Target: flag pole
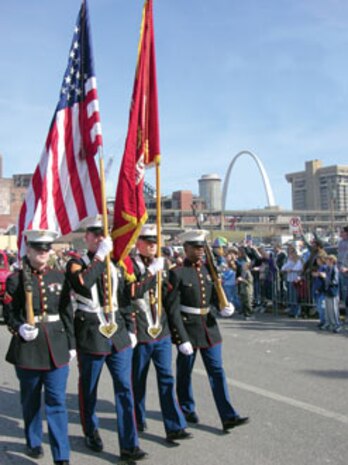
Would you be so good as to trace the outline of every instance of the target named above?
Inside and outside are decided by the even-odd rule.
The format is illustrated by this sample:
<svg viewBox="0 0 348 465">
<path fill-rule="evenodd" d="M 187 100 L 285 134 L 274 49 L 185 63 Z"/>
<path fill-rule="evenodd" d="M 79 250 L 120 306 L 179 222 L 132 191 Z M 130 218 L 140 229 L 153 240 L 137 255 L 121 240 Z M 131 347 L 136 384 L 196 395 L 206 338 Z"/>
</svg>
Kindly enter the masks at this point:
<svg viewBox="0 0 348 465">
<path fill-rule="evenodd" d="M 98 149 L 99 163 L 99 171 L 101 194 L 101 199 L 103 223 L 103 234 L 105 238 L 109 234 L 108 230 L 107 203 L 106 202 L 105 173 L 104 161 L 102 145 L 99 145 Z M 110 254 L 108 254 L 105 259 L 107 280 L 106 290 L 107 296 L 103 311 L 108 317 L 112 311 L 112 296 L 111 277 L 110 258 Z M 117 324 L 113 320 L 113 318 L 107 319 L 106 323 L 103 317 L 103 322 L 99 326 L 99 330 L 105 337 L 110 338 L 117 330 Z M 82 3 L 84 15 L 86 15 L 86 0 Z M 82 76 L 84 73 L 84 58 L 81 62 L 82 68 Z M 84 89 L 81 81 L 82 93 Z M 84 38 L 84 33 L 82 33 L 82 38 Z M 84 22 L 82 26 L 85 26 Z"/>
<path fill-rule="evenodd" d="M 161 196 L 160 173 L 160 165 L 158 160 L 156 163 L 156 214 L 157 236 L 157 256 L 160 257 L 161 255 L 161 245 L 162 247 L 161 238 L 161 224 L 162 220 L 161 215 Z M 157 306 L 158 312 L 158 318 L 161 322 L 162 304 L 162 276 L 160 271 L 157 274 L 158 298 Z"/>
<path fill-rule="evenodd" d="M 162 221 L 161 208 L 161 194 L 160 171 L 160 161 L 157 157 L 155 161 L 156 177 L 156 216 L 157 238 L 157 257 L 161 257 L 161 225 Z M 146 142 L 145 150 L 147 159 L 149 149 L 148 145 L 149 129 L 149 107 L 150 103 L 149 98 L 149 88 L 150 84 L 149 79 L 149 69 L 147 69 L 146 76 L 146 89 L 145 93 L 147 97 L 145 111 L 145 124 Z M 162 274 L 160 270 L 157 274 L 156 285 L 157 283 L 157 305 L 158 321 L 161 321 L 162 307 Z M 147 50 L 148 58 L 146 61 L 148 68 L 150 64 L 151 42 L 152 38 L 150 34 L 147 34 L 146 38 L 147 42 Z M 148 6 L 151 16 L 146 14 L 147 22 L 147 28 L 149 28 L 149 21 L 152 25 L 153 17 L 152 3 L 145 1 L 145 6 Z"/>
<path fill-rule="evenodd" d="M 100 181 L 101 185 L 101 200 L 102 206 L 103 228 L 103 234 L 105 238 L 109 235 L 108 220 L 106 197 L 106 188 L 105 175 L 104 160 L 103 153 L 101 145 L 98 150 L 99 158 Z M 108 315 L 113 311 L 112 306 L 112 295 L 111 272 L 111 265 L 110 254 L 108 254 L 105 259 L 106 267 L 106 272 L 107 284 L 106 288 L 107 292 L 106 300 L 104 308 L 104 313 Z M 107 337 L 111 337 L 117 330 L 117 325 L 114 321 L 110 320 L 105 324 L 101 324 L 99 327 L 100 332 Z"/>
<path fill-rule="evenodd" d="M 103 228 L 103 233 L 104 237 L 108 237 L 108 225 L 107 208 L 106 199 L 105 176 L 104 160 L 102 147 L 100 144 L 98 148 L 99 162 L 99 172 L 101 188 L 101 202 L 102 206 Z M 106 304 L 104 308 L 104 313 L 109 313 L 112 311 L 111 298 L 111 282 L 110 259 L 109 253 L 106 258 L 107 289 L 107 299 Z M 86 0 L 83 0 L 82 4 L 84 15 L 86 14 Z M 83 68 L 84 62 L 84 58 L 81 62 L 82 68 L 82 75 L 84 72 Z M 82 38 L 84 38 L 84 33 L 82 33 Z M 83 87 L 81 90 L 84 91 Z M 81 86 L 82 88 L 82 81 Z"/>
</svg>

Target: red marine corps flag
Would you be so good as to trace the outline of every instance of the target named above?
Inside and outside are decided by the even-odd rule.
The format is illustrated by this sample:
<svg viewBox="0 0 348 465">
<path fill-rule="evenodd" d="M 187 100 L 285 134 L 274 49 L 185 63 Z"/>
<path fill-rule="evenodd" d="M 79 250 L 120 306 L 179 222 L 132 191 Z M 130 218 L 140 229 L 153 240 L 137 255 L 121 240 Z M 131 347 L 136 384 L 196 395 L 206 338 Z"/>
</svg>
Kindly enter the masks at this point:
<svg viewBox="0 0 348 465">
<path fill-rule="evenodd" d="M 131 104 L 128 131 L 123 158 L 120 170 L 116 195 L 114 211 L 114 220 L 112 236 L 114 241 L 114 256 L 126 270 L 129 278 L 132 274 L 131 262 L 128 255 L 138 236 L 142 226 L 147 221 L 147 215 L 143 191 L 145 167 L 152 165 L 159 166 L 160 156 L 156 71 L 152 0 L 145 0 L 139 44 L 137 66 Z"/>
<path fill-rule="evenodd" d="M 67 234 L 78 227 L 81 220 L 89 216 L 94 216 L 101 212 L 100 180 L 94 157 L 102 143 L 98 98 L 91 46 L 87 2 L 83 0 L 75 28 L 67 67 L 60 92 L 60 98 L 53 117 L 41 159 L 35 171 L 19 216 L 18 231 L 18 252 L 20 257 L 25 254 L 25 245 L 22 232 L 27 229 L 48 229 L 56 231 L 61 235 Z"/>
</svg>

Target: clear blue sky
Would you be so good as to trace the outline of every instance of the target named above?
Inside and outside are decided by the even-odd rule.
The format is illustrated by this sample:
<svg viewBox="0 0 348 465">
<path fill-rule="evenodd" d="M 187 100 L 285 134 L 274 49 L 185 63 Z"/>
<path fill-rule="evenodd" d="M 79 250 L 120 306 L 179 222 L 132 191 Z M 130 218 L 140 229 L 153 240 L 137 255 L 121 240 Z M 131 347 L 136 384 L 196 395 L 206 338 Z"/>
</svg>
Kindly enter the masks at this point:
<svg viewBox="0 0 348 465">
<path fill-rule="evenodd" d="M 305 161 L 318 158 L 325 164 L 348 164 L 348 0 L 154 0 L 154 13 L 160 116 L 162 164 L 162 191 L 165 195 L 179 189 L 188 189 L 198 194 L 198 180 L 203 174 L 216 173 L 223 178 L 231 159 L 241 150 L 251 150 L 261 158 L 269 175 L 277 203 L 286 209 L 291 207 L 290 185 L 284 179 L 284 173 L 303 170 Z M 32 172 L 39 159 L 58 98 L 80 0 L 1 0 L 0 5 L 0 151 L 4 158 L 4 176 L 9 177 L 16 173 Z M 108 180 L 108 194 L 114 195 L 127 128 L 143 0 L 89 0 L 92 38 L 103 129 L 105 158 L 112 154 L 115 158 Z M 238 160 L 232 173 L 227 205 L 231 209 L 265 207 L 266 199 L 256 166 L 247 156 Z M 153 182 L 153 172 L 147 172 L 147 180 Z"/>
</svg>

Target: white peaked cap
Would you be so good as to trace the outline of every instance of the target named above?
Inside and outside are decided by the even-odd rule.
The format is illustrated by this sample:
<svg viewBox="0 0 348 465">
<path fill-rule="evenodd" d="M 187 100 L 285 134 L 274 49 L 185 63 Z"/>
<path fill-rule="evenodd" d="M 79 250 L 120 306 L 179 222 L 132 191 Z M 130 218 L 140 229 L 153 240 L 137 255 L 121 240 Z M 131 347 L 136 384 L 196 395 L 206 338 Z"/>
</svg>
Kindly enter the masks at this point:
<svg viewBox="0 0 348 465">
<path fill-rule="evenodd" d="M 80 227 L 85 229 L 92 228 L 103 228 L 103 218 L 101 214 L 99 214 L 97 215 L 92 217 L 88 217 L 81 221 L 80 226 Z"/>
<path fill-rule="evenodd" d="M 58 233 L 56 231 L 48 230 L 25 230 L 24 233 L 28 243 L 51 243 L 58 237 Z"/>
<path fill-rule="evenodd" d="M 209 231 L 205 230 L 189 230 L 182 233 L 178 236 L 179 240 L 183 243 L 191 243 L 200 245 L 204 245 L 206 238 L 209 233 Z"/>
<path fill-rule="evenodd" d="M 144 237 L 152 237 L 157 236 L 157 225 L 155 224 L 144 224 L 140 232 L 139 236 Z"/>
</svg>

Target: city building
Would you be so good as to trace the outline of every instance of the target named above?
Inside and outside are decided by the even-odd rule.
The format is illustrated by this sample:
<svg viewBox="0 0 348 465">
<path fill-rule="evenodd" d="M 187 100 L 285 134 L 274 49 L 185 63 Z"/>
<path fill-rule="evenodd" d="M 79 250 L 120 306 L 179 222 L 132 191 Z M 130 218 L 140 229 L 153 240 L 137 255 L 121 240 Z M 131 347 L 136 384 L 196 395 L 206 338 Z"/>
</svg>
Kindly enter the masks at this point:
<svg viewBox="0 0 348 465">
<path fill-rule="evenodd" d="M 343 212 L 348 210 L 348 166 L 331 165 L 333 166 L 323 167 L 321 160 L 313 160 L 305 163 L 305 170 L 298 172 L 286 174 L 285 177 L 292 187 L 292 208 L 295 210 L 315 210 L 313 211 L 325 210 Z"/>
<path fill-rule="evenodd" d="M 162 222 L 165 227 L 165 223 L 175 223 L 179 224 L 183 227 L 191 226 L 191 227 L 196 225 L 196 219 L 194 215 L 194 211 L 198 212 L 206 209 L 206 205 L 202 198 L 193 195 L 191 191 L 187 190 L 174 191 L 170 196 L 162 196 L 161 201 L 162 212 L 166 212 L 162 217 Z M 149 222 L 156 222 L 156 199 L 155 192 L 153 192 L 153 196 L 145 195 L 146 206 L 148 210 Z M 147 187 L 147 191 L 149 194 L 149 190 Z M 185 212 L 185 216 L 181 213 Z"/>
</svg>

